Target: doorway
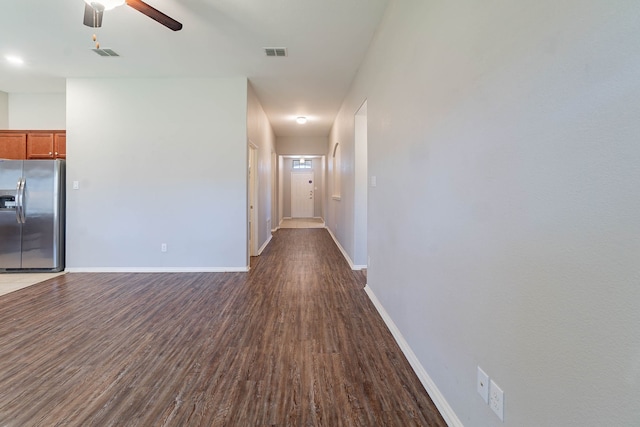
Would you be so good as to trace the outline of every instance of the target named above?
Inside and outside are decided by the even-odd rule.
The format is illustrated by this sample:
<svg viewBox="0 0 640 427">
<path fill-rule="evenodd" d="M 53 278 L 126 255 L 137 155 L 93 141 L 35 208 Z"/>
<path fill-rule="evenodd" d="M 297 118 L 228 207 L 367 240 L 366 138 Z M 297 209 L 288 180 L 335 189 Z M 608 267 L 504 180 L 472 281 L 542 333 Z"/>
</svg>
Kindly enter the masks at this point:
<svg viewBox="0 0 640 427">
<path fill-rule="evenodd" d="M 248 177 L 248 240 L 249 256 L 258 256 L 258 240 L 257 219 L 258 215 L 257 210 L 257 190 L 258 186 L 257 179 L 257 146 L 250 141 L 249 142 L 249 154 Z"/>
<path fill-rule="evenodd" d="M 325 184 L 326 180 L 325 175 L 325 167 L 326 157 L 322 155 L 306 154 L 299 155 L 280 155 L 278 161 L 278 228 L 282 226 L 284 221 L 288 221 L 294 216 L 292 213 L 292 178 L 295 173 L 313 174 L 313 210 L 310 215 L 314 218 L 320 219 L 324 225 L 324 213 L 326 210 Z M 308 199 L 309 192 L 306 193 Z"/>
<path fill-rule="evenodd" d="M 314 179 L 314 172 L 291 172 L 291 218 L 309 218 L 314 217 Z"/>
</svg>

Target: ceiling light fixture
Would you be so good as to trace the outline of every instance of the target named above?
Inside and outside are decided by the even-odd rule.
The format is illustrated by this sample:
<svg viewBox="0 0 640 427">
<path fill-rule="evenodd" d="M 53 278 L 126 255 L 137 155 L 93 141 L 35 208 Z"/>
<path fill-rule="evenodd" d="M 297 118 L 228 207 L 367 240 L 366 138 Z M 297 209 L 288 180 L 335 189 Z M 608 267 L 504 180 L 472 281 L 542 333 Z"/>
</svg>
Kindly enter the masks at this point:
<svg viewBox="0 0 640 427">
<path fill-rule="evenodd" d="M 98 4 L 103 6 L 105 11 L 106 10 L 110 10 L 122 5 L 124 5 L 126 0 L 102 0 L 96 1 L 88 0 L 84 0 L 88 5 L 93 7 L 93 4 Z"/>
<path fill-rule="evenodd" d="M 17 65 L 22 65 L 24 64 L 24 60 L 22 58 L 15 56 L 5 56 L 6 60 L 12 64 Z"/>
<path fill-rule="evenodd" d="M 307 122 L 307 118 L 303 116 L 300 116 L 296 118 L 296 122 L 299 124 L 305 124 Z"/>
</svg>

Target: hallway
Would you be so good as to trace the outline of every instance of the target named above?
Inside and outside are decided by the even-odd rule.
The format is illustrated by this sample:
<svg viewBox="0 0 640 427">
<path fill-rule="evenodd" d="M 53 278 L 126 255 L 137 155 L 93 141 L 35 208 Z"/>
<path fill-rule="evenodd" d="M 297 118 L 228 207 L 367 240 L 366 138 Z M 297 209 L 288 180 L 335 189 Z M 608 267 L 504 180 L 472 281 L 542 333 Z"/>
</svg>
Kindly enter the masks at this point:
<svg viewBox="0 0 640 427">
<path fill-rule="evenodd" d="M 319 218 L 284 218 L 280 224 L 279 228 L 324 228 L 325 226 L 324 221 Z"/>
<path fill-rule="evenodd" d="M 361 276 L 353 273 L 325 229 L 281 229 L 248 273 L 96 274 L 70 273 L 0 297 L 0 423 L 10 426 L 47 425 L 234 426 L 267 425 L 322 426 L 446 426 L 357 280 Z"/>
</svg>

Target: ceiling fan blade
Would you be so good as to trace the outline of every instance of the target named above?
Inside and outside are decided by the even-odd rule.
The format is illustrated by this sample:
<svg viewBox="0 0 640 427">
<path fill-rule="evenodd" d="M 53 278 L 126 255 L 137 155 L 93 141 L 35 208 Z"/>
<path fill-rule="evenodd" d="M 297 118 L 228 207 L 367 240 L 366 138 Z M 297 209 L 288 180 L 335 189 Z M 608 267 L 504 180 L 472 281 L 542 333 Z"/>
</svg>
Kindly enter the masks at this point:
<svg viewBox="0 0 640 427">
<path fill-rule="evenodd" d="M 126 4 L 151 18 L 170 29 L 174 31 L 178 31 L 182 28 L 182 24 L 174 19 L 159 11 L 151 6 L 140 0 L 126 0 Z"/>
<path fill-rule="evenodd" d="M 96 28 L 101 27 L 102 23 L 104 8 L 105 7 L 98 3 L 92 3 L 92 5 L 85 3 L 84 17 L 83 24 L 89 27 Z"/>
</svg>

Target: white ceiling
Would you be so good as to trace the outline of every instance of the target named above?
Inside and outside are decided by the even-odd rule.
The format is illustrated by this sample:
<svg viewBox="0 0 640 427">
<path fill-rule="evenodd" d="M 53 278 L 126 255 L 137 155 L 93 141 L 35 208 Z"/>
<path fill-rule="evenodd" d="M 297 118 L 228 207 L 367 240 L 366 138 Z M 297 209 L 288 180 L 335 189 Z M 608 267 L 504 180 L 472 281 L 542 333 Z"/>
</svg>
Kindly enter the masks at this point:
<svg viewBox="0 0 640 427">
<path fill-rule="evenodd" d="M 104 13 L 103 27 L 96 30 L 82 25 L 84 0 L 4 0 L 0 8 L 0 91 L 12 93 L 31 92 L 65 92 L 65 77 L 220 77 L 247 76 L 254 87 L 277 136 L 326 136 L 383 13 L 388 0 L 148 0 L 149 4 L 184 24 L 182 31 L 173 32 L 126 5 Z M 91 37 L 95 32 L 102 48 L 111 48 L 121 55 L 117 58 L 101 57 L 91 50 L 94 46 Z M 265 57 L 263 47 L 287 47 L 289 56 L 285 58 Z M 27 63 L 16 68 L 5 61 L 4 55 L 20 55 Z M 300 114 L 310 118 L 306 125 L 297 125 L 294 118 Z"/>
</svg>

